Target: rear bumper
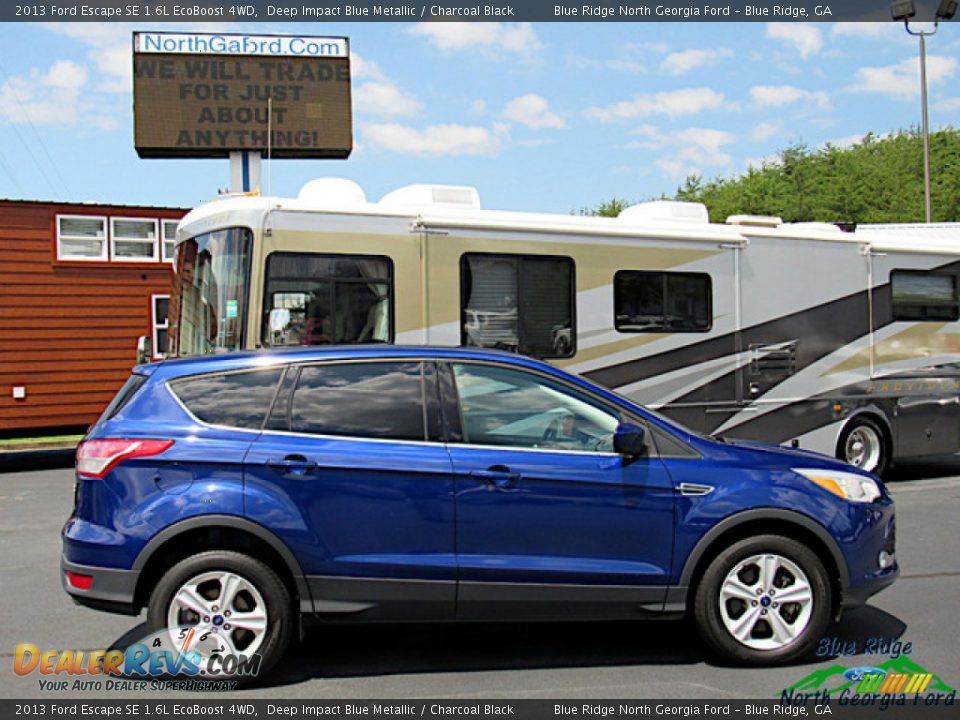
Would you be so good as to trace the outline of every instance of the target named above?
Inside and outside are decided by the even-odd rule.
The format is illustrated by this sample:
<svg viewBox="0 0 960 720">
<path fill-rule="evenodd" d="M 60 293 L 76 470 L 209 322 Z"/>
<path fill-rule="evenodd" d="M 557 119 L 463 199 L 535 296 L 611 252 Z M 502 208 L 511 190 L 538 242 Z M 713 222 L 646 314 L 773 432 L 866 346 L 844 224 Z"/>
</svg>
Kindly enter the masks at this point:
<svg viewBox="0 0 960 720">
<path fill-rule="evenodd" d="M 135 603 L 135 593 L 139 575 L 137 571 L 83 565 L 71 562 L 62 556 L 61 561 L 61 582 L 64 589 L 77 604 L 103 611 L 128 615 L 137 615 L 139 610 Z M 67 571 L 77 574 L 92 577 L 91 588 L 84 590 L 74 587 L 67 580 Z"/>
</svg>

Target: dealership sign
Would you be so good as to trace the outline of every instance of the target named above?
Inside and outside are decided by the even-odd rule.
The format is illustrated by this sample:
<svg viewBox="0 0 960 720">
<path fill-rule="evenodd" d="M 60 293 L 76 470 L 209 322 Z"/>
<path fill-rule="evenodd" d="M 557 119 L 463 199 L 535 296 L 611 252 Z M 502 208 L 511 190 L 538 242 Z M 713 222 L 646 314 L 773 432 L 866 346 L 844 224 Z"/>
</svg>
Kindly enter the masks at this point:
<svg viewBox="0 0 960 720">
<path fill-rule="evenodd" d="M 352 148 L 352 131 L 349 44 L 347 38 L 329 37 L 135 32 L 134 37 L 134 104 L 135 146 L 140 157 L 225 157 L 232 151 L 256 151 L 279 158 L 347 158 Z"/>
</svg>

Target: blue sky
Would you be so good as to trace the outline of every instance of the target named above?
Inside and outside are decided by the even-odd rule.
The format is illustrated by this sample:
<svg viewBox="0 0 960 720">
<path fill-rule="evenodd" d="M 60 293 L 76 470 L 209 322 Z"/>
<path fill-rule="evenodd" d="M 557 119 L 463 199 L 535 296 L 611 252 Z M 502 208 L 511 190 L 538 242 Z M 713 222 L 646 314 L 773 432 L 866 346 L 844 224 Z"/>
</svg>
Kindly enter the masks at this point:
<svg viewBox="0 0 960 720">
<path fill-rule="evenodd" d="M 893 22 L 847 24 L 679 23 L 407 24 L 345 23 L 143 26 L 116 23 L 0 24 L 0 197 L 195 206 L 229 183 L 227 160 L 140 160 L 133 151 L 130 34 L 135 29 L 162 29 L 347 35 L 353 52 L 354 152 L 347 161 L 284 160 L 273 163 L 273 194 L 292 195 L 312 177 L 341 176 L 357 181 L 372 201 L 398 186 L 419 182 L 476 185 L 485 208 L 566 212 L 617 196 L 637 201 L 673 192 L 688 173 L 734 175 L 793 142 L 849 144 L 867 132 L 884 133 L 920 123 L 917 42 Z M 960 112 L 960 20 L 944 24 L 927 45 L 931 128 L 957 123 Z"/>
</svg>

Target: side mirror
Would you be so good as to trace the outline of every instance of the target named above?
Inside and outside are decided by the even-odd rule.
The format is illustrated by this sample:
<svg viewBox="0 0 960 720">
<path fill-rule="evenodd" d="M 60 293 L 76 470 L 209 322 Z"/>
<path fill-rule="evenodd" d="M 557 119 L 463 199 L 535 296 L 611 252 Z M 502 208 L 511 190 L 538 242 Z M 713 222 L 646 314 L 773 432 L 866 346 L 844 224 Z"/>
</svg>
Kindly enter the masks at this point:
<svg viewBox="0 0 960 720">
<path fill-rule="evenodd" d="M 645 437 L 645 429 L 638 425 L 630 423 L 623 423 L 617 428 L 613 438 L 613 446 L 616 453 L 629 457 L 637 457 L 642 455 L 646 452 Z"/>
<path fill-rule="evenodd" d="M 142 364 L 151 362 L 153 358 L 152 337 L 144 335 L 138 338 L 136 354 L 136 360 L 137 364 Z"/>
</svg>

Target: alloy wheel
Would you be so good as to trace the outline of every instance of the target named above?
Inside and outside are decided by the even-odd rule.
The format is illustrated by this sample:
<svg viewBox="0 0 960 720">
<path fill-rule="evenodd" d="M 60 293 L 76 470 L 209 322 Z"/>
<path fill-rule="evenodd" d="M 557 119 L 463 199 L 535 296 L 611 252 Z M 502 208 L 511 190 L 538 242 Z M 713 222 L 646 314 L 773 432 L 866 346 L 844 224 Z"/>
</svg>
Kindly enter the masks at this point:
<svg viewBox="0 0 960 720">
<path fill-rule="evenodd" d="M 803 633 L 809 624 L 814 606 L 813 590 L 807 576 L 796 563 L 780 555 L 770 553 L 753 555 L 737 563 L 726 576 L 721 586 L 719 596 L 719 610 L 725 628 L 736 641 L 754 650 L 777 650 L 791 643 Z"/>
</svg>

